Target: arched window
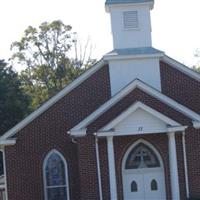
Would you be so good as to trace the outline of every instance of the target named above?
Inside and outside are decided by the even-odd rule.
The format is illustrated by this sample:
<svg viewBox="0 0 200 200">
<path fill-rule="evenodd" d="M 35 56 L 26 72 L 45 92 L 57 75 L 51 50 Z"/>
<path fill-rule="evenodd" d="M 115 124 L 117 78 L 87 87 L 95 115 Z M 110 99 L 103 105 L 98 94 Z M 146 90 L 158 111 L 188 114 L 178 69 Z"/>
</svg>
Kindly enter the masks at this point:
<svg viewBox="0 0 200 200">
<path fill-rule="evenodd" d="M 45 196 L 45 200 L 69 200 L 69 196 L 68 177 L 67 164 L 63 156 L 58 152 L 54 150 L 47 155 L 47 156 L 44 162 L 43 168 L 44 178 L 44 184 Z"/>
<path fill-rule="evenodd" d="M 134 147 L 130 152 L 128 155 L 127 159 L 125 163 L 125 169 L 132 169 L 145 168 L 149 168 L 160 167 L 160 163 L 157 157 L 153 151 L 146 145 L 144 143 L 140 143 Z"/>
</svg>

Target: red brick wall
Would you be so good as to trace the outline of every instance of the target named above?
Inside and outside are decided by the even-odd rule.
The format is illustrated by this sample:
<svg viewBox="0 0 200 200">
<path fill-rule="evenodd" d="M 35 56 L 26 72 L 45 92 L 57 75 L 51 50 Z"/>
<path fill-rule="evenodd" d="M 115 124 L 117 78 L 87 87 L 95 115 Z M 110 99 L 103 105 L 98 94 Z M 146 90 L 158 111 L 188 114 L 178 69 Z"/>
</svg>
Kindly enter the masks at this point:
<svg viewBox="0 0 200 200">
<path fill-rule="evenodd" d="M 81 200 L 99 200 L 99 194 L 98 177 L 97 168 L 96 157 L 95 142 L 95 138 L 92 134 L 88 136 L 84 137 L 77 140 L 78 141 L 79 157 L 78 155 L 79 160 L 80 178 L 80 186 L 81 196 Z"/>
<path fill-rule="evenodd" d="M 182 134 L 180 133 L 178 134 L 176 134 L 176 141 L 177 157 L 178 171 L 179 179 L 180 195 L 181 200 L 186 198 L 186 194 L 185 179 L 185 175 L 184 162 L 183 151 Z"/>
<path fill-rule="evenodd" d="M 56 149 L 62 153 L 66 159 L 68 164 L 69 172 L 70 198 L 74 200 L 98 200 L 99 196 L 96 161 L 95 142 L 94 136 L 90 135 L 84 138 L 77 139 L 77 143 L 73 143 L 67 134 L 68 129 L 69 130 L 110 98 L 110 92 L 108 66 L 105 66 L 49 109 L 17 134 L 17 144 L 12 147 L 6 147 L 6 157 L 8 190 L 9 200 L 38 200 L 43 199 L 43 187 L 42 166 L 44 158 L 51 149 Z M 199 82 L 194 80 L 164 63 L 161 63 L 162 92 L 181 103 L 200 113 L 200 101 Z M 109 122 L 136 101 L 140 101 L 171 118 L 183 124 L 191 124 L 190 119 L 170 107 L 138 89 L 137 88 L 111 108 L 88 127 L 90 133 L 94 132 Z M 200 155 L 199 151 L 200 143 L 200 131 L 188 130 L 186 136 L 186 143 L 188 162 L 190 189 L 192 195 L 200 195 Z M 121 172 L 121 162 L 124 155 L 129 146 L 142 136 L 129 136 L 130 137 L 115 137 L 114 144 L 116 161 L 117 183 L 119 199 L 123 199 Z M 167 200 L 171 198 L 168 156 L 168 140 L 166 134 L 152 134 L 150 135 L 141 137 L 153 144 L 161 154 L 165 167 Z M 99 145 L 100 161 L 103 195 L 106 200 L 110 200 L 107 148 L 105 139 L 99 139 Z M 181 188 L 181 198 L 185 197 L 183 157 L 181 137 L 179 134 L 176 139 L 178 158 L 179 177 Z"/>
<path fill-rule="evenodd" d="M 191 128 L 187 131 L 186 132 L 186 146 L 187 156 L 188 166 L 189 184 L 190 196 L 200 198 L 200 130 L 196 130 Z"/>
<path fill-rule="evenodd" d="M 200 81 L 198 81 L 178 70 L 166 63 L 162 62 L 160 64 L 162 91 L 166 95 L 196 112 L 200 114 Z M 190 196 L 196 196 L 200 198 L 200 161 L 199 163 L 200 157 L 200 153 L 199 149 L 200 145 L 200 131 L 191 128 L 186 131 L 186 146 L 188 165 L 190 193 Z M 183 176 L 183 167 L 180 163 L 183 158 L 182 155 L 182 147 L 180 144 L 180 138 L 177 138 L 179 142 L 178 141 L 177 146 L 179 153 L 178 161 L 179 163 L 179 176 L 181 176 L 180 180 L 181 190 L 183 190 L 184 186 L 182 182 L 184 180 Z"/>
<path fill-rule="evenodd" d="M 99 142 L 99 154 L 101 173 L 102 188 L 103 194 L 103 199 L 106 200 L 110 200 L 110 191 L 109 180 L 109 176 L 108 159 L 107 144 L 107 140 L 104 138 L 100 138 L 98 144 Z"/>
<path fill-rule="evenodd" d="M 88 127 L 88 132 L 91 133 L 97 131 L 108 123 L 135 102 L 140 101 L 177 121 L 181 123 L 190 125 L 191 120 L 184 116 L 180 113 L 171 108 L 165 104 L 150 96 L 139 89 L 135 89 L 106 112 L 92 123 Z M 128 147 L 128 146 L 141 137 L 146 139 L 154 145 L 158 150 L 163 158 L 164 166 L 165 164 L 166 186 L 167 198 L 170 199 L 170 187 L 168 153 L 168 139 L 166 135 L 153 134 L 150 136 L 145 136 L 137 135 L 139 136 L 119 137 L 115 137 L 115 154 L 117 159 L 116 162 L 116 167 L 118 172 L 117 174 L 118 182 L 117 187 L 118 185 L 118 191 L 119 199 L 123 199 L 122 185 L 121 178 L 121 162 L 122 158 Z M 181 188 L 180 190 L 181 194 L 181 198 L 185 198 L 185 184 L 183 156 L 181 135 L 176 136 L 178 165 L 179 173 L 179 177 L 181 184 Z M 108 185 L 110 180 L 104 180 L 104 184 Z M 103 150 L 100 151 L 107 152 L 105 145 Z M 109 175 L 107 171 L 104 171 L 105 175 Z M 104 158 L 105 166 L 108 166 Z M 104 166 L 103 170 L 107 169 Z"/>
<path fill-rule="evenodd" d="M 78 161 L 79 159 L 78 154 L 83 145 L 77 148 L 78 144 L 73 143 L 67 134 L 67 131 L 95 110 L 110 97 L 109 79 L 108 66 L 105 66 L 98 71 L 54 105 L 28 125 L 16 135 L 17 141 L 15 146 L 6 147 L 6 162 L 7 170 L 8 192 L 9 200 L 39 200 L 44 198 L 43 189 L 42 167 L 44 158 L 51 149 L 56 149 L 62 153 L 66 159 L 68 164 L 69 172 L 70 197 L 74 200 L 85 199 L 81 197 L 89 195 L 86 190 L 80 188 L 80 180 L 87 179 L 90 170 L 88 165 L 88 173 L 84 173 L 79 179 L 79 173 L 83 173 L 82 163 Z M 96 195 L 96 190 L 91 191 L 90 197 Z M 97 188 L 96 180 L 93 184 Z M 79 169 L 78 163 L 81 165 Z M 91 168 L 95 168 L 94 164 Z"/>
<path fill-rule="evenodd" d="M 180 71 L 161 61 L 160 65 L 161 79 L 162 93 L 163 93 L 182 104 L 200 114 L 200 81 L 198 81 L 194 79 Z"/>
</svg>

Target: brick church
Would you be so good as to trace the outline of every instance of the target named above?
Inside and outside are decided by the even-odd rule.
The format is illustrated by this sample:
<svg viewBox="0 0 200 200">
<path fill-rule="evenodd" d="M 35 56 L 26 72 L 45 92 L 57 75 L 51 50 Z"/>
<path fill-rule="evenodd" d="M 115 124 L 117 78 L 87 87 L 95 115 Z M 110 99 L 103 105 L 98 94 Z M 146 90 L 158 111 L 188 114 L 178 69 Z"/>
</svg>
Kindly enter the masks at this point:
<svg viewBox="0 0 200 200">
<path fill-rule="evenodd" d="M 152 47 L 151 34 L 151 23 L 150 12 L 153 8 L 154 0 L 107 0 L 105 5 L 106 11 L 110 14 L 113 39 L 113 50 L 103 56 L 101 60 L 30 115 L 6 133 L 0 137 L 0 145 L 3 156 L 4 173 L 0 178 L 0 187 L 3 195 L 2 199 L 11 200 L 180 200 L 196 198 L 200 198 L 200 75 L 177 61 L 169 57 L 163 52 Z"/>
</svg>

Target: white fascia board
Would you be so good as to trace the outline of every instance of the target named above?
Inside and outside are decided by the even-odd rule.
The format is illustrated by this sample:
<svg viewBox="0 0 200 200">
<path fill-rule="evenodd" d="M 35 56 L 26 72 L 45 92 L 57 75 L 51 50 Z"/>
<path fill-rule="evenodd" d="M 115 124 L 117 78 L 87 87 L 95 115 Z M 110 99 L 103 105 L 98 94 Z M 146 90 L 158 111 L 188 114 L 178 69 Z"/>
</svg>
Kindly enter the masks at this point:
<svg viewBox="0 0 200 200">
<path fill-rule="evenodd" d="M 122 99 L 124 97 L 131 91 L 135 89 L 136 87 L 147 93 L 168 105 L 181 113 L 182 113 L 190 118 L 195 121 L 200 121 L 200 115 L 199 115 L 193 111 L 182 105 L 178 103 L 174 100 L 161 93 L 157 90 L 149 86 L 137 79 L 136 79 L 115 95 L 108 101 L 104 104 L 98 109 L 86 118 L 72 129 L 70 130 L 77 130 L 85 128 L 93 121 L 98 118 L 101 114 L 105 112 L 116 103 Z"/>
<path fill-rule="evenodd" d="M 139 108 L 149 113 L 155 117 L 158 118 L 167 124 L 171 126 L 180 126 L 181 124 L 173 120 L 159 112 L 142 103 L 143 102 L 137 102 L 134 104 L 124 112 L 108 124 L 100 130 L 104 131 L 108 131 L 112 129 L 118 124 L 126 118 L 131 114 L 135 112 Z"/>
<path fill-rule="evenodd" d="M 195 80 L 200 81 L 200 74 L 196 72 L 188 67 L 181 63 L 166 55 L 160 59 L 165 62 L 175 68 L 184 73 L 192 78 L 197 79 Z"/>
<path fill-rule="evenodd" d="M 117 136 L 122 136 L 137 135 L 148 134 L 152 134 L 152 133 L 154 134 L 159 133 L 157 134 L 164 133 L 179 132 L 183 132 L 188 127 L 186 126 L 176 126 L 178 127 L 174 127 L 166 128 L 168 127 L 161 129 L 156 129 L 152 132 L 153 131 L 142 131 L 138 132 L 137 130 L 137 132 L 131 131 L 121 131 L 123 132 L 115 131 L 100 131 L 96 133 L 96 136 L 99 137 Z"/>
<path fill-rule="evenodd" d="M 17 144 L 16 143 L 16 139 L 0 139 L 0 146 L 9 146 Z"/>
<path fill-rule="evenodd" d="M 140 132 L 136 131 L 138 132 L 129 131 L 125 131 L 121 132 L 117 131 L 107 131 L 103 132 L 103 131 L 101 132 L 97 132 L 97 137 L 102 137 L 117 136 L 125 136 L 136 135 L 147 134 L 151 134 L 152 132 L 147 132 L 149 131 L 143 132 L 145 131 Z M 168 129 L 161 129 L 163 130 L 159 129 L 161 130 L 156 130 L 152 133 L 156 134 L 154 133 L 166 133 L 166 130 Z"/>
<path fill-rule="evenodd" d="M 103 56 L 103 58 L 105 61 L 118 60 L 123 60 L 138 59 L 153 58 L 159 58 L 164 56 L 164 53 L 152 54 L 135 55 L 119 55 L 112 53 L 114 54 L 111 54 Z"/>
<path fill-rule="evenodd" d="M 196 129 L 200 129 L 200 122 L 198 121 L 193 121 L 193 127 Z"/>
<path fill-rule="evenodd" d="M 36 118 L 43 113 L 53 105 L 61 99 L 75 88 L 88 78 L 93 74 L 105 64 L 105 63 L 102 58 L 101 60 L 94 65 L 94 66 L 89 69 L 84 73 L 67 86 L 57 94 L 53 97 L 50 99 L 35 111 L 32 113 L 19 123 L 0 137 L 0 141 L 2 139 L 6 139 L 9 137 L 11 137 L 22 129 Z"/>
</svg>

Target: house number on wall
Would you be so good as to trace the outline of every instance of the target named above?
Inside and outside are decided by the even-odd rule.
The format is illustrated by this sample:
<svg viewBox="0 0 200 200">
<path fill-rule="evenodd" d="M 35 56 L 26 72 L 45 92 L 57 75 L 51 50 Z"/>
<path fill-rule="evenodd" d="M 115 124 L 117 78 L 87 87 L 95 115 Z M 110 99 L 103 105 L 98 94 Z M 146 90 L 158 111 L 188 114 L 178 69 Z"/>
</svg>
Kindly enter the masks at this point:
<svg viewBox="0 0 200 200">
<path fill-rule="evenodd" d="M 143 131 L 143 127 L 138 127 L 138 131 Z"/>
</svg>

